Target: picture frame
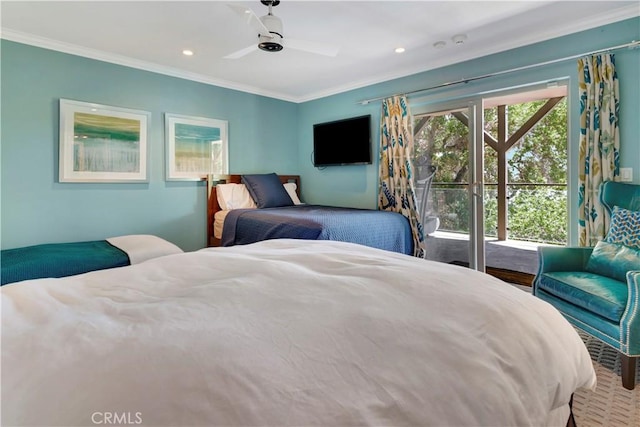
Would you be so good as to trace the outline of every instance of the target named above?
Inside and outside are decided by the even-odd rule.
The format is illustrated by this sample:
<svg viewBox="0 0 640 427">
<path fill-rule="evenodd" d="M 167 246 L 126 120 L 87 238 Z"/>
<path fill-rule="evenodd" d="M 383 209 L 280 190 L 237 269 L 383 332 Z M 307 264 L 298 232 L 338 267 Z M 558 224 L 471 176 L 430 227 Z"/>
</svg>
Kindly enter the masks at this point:
<svg viewBox="0 0 640 427">
<path fill-rule="evenodd" d="M 165 113 L 166 163 L 166 180 L 193 181 L 200 181 L 211 175 L 228 175 L 228 122 L 224 120 L 202 117 L 188 116 L 170 113 Z"/>
<path fill-rule="evenodd" d="M 59 181 L 63 183 L 118 183 L 149 182 L 148 168 L 149 158 L 148 141 L 151 113 L 144 111 L 65 99 L 59 99 L 60 128 L 59 133 Z"/>
</svg>

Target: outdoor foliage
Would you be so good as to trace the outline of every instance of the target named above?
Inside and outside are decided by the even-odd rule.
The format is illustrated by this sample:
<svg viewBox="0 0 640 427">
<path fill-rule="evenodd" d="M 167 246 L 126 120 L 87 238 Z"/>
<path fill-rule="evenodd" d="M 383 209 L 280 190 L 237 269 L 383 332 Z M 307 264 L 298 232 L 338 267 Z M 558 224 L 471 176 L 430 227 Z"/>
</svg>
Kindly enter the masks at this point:
<svg viewBox="0 0 640 427">
<path fill-rule="evenodd" d="M 507 152 L 509 189 L 508 216 L 509 239 L 565 244 L 567 237 L 566 177 L 567 171 L 567 123 L 566 100 L 562 100 L 530 131 Z M 417 179 L 421 179 L 427 171 L 429 164 L 438 167 L 432 190 L 431 206 L 426 207 L 436 212 L 440 220 L 440 230 L 468 232 L 469 203 L 467 193 L 469 152 L 468 147 L 468 130 L 463 112 L 451 112 L 444 114 L 415 118 L 415 125 L 421 128 L 414 141 L 414 155 Z M 485 231 L 487 236 L 495 236 L 497 225 L 497 193 L 496 188 L 498 169 L 497 152 L 485 143 L 484 169 L 485 173 Z M 547 100 L 508 105 L 508 134 L 510 135 L 529 119 Z M 497 139 L 497 107 L 484 110 L 484 131 Z M 552 186 L 533 186 L 524 184 L 560 184 Z"/>
</svg>

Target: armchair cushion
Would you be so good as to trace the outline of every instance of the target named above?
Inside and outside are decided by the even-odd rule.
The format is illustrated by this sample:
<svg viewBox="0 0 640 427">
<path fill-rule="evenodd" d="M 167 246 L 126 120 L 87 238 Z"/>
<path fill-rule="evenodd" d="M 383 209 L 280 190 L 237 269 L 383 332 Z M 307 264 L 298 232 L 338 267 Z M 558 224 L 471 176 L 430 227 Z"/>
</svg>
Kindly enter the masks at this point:
<svg viewBox="0 0 640 427">
<path fill-rule="evenodd" d="M 640 250 L 640 211 L 633 211 L 616 206 L 614 206 L 611 215 L 611 224 L 605 240 L 610 243 L 619 243 Z"/>
<path fill-rule="evenodd" d="M 589 272 L 572 272 L 560 271 L 544 273 L 539 277 L 537 287 L 558 298 L 617 323 L 621 318 L 627 304 L 628 288 L 626 282 L 619 281 L 614 279 Z"/>
<path fill-rule="evenodd" d="M 626 272 L 633 270 L 640 269 L 640 250 L 625 246 L 621 244 L 599 241 L 596 245 L 590 257 L 586 266 L 586 271 L 610 277 L 619 281 L 626 282 Z"/>
</svg>

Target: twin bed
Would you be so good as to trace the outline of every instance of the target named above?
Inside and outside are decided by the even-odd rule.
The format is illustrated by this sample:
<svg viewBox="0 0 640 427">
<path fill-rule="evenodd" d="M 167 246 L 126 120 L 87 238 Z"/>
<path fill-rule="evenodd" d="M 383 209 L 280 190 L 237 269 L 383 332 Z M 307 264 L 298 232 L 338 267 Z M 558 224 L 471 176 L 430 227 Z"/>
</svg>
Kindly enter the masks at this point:
<svg viewBox="0 0 640 427">
<path fill-rule="evenodd" d="M 180 248 L 172 243 L 153 235 L 125 235 L 102 240 L 62 243 L 46 244 L 3 250 L 0 254 L 0 279 L 1 285 L 26 280 L 42 278 L 56 278 L 80 274 L 87 272 L 136 264 L 156 257 L 183 252 Z"/>
<path fill-rule="evenodd" d="M 212 247 L 193 252 L 158 253 L 132 265 L 58 278 L 41 278 L 2 285 L 2 426 L 85 426 L 103 423 L 151 426 L 347 426 L 421 426 L 567 426 L 572 395 L 578 388 L 594 388 L 596 379 L 590 356 L 576 331 L 552 306 L 491 276 L 461 267 L 424 260 L 383 249 L 342 241 L 282 238 L 226 247 Z"/>
<path fill-rule="evenodd" d="M 296 175 L 284 175 L 266 174 L 249 176 L 261 180 L 256 184 L 243 175 L 228 175 L 222 184 L 208 186 L 208 241 L 211 246 L 229 246 L 279 238 L 289 238 L 313 240 L 330 240 L 350 242 L 372 247 L 405 254 L 413 254 L 413 241 L 408 220 L 399 213 L 374 210 L 303 204 L 300 200 L 300 177 Z M 283 185 L 287 187 L 286 191 L 291 200 L 276 198 L 276 202 L 268 203 L 269 199 L 273 200 L 275 191 L 284 192 Z M 262 192 L 255 197 L 256 201 L 252 197 L 256 191 Z M 264 184 L 265 180 L 269 180 L 270 186 Z"/>
</svg>

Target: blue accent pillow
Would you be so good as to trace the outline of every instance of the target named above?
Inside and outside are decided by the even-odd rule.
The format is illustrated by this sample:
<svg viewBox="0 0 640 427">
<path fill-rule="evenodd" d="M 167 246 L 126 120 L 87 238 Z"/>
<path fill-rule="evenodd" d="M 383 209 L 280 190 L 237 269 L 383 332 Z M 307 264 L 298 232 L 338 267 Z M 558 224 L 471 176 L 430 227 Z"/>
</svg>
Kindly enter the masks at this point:
<svg viewBox="0 0 640 427">
<path fill-rule="evenodd" d="M 640 250 L 616 243 L 611 243 L 604 241 L 599 241 L 594 248 L 586 266 L 586 270 L 592 273 L 609 277 L 626 283 L 626 272 L 633 270 L 640 270 Z"/>
<path fill-rule="evenodd" d="M 273 207 L 290 206 L 294 204 L 279 178 L 274 172 L 270 174 L 265 174 L 243 175 L 242 180 L 256 204 L 258 208 L 266 208 Z"/>
<path fill-rule="evenodd" d="M 633 211 L 616 206 L 614 206 L 612 211 L 610 228 L 605 240 L 610 243 L 617 243 L 637 249 L 640 249 L 640 211 Z"/>
</svg>

